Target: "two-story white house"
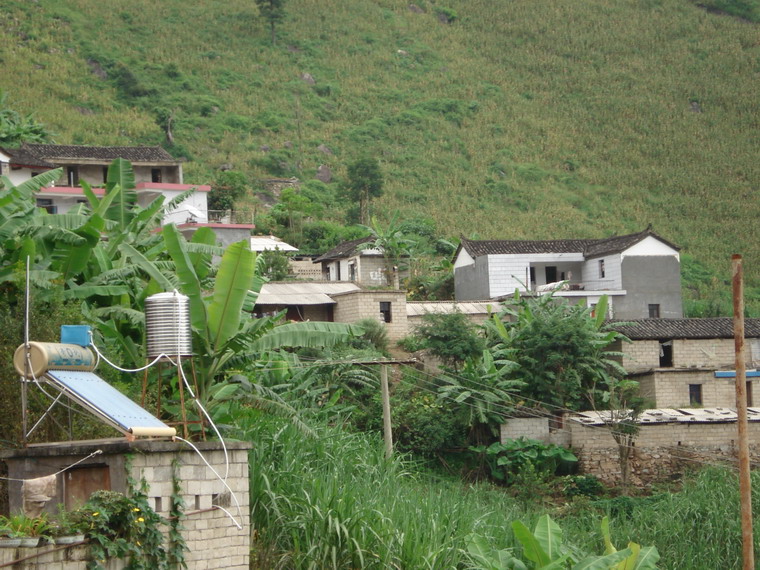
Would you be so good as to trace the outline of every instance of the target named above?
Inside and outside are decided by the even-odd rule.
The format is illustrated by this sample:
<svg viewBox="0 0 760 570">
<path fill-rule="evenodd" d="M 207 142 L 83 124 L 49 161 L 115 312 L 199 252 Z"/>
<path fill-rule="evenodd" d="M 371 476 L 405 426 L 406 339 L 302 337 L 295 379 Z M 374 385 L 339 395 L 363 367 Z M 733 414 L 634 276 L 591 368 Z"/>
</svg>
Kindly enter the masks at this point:
<svg viewBox="0 0 760 570">
<path fill-rule="evenodd" d="M 183 180 L 182 162 L 173 157 L 160 146 L 117 146 L 111 147 L 25 143 L 18 149 L 0 148 L 0 174 L 8 177 L 13 184 L 18 184 L 42 172 L 56 168 L 63 168 L 63 175 L 52 185 L 37 192 L 37 205 L 53 213 L 65 213 L 78 203 L 86 201 L 80 184 L 83 180 L 92 186 L 96 195 L 103 195 L 109 166 L 117 158 L 128 160 L 131 164 L 134 172 L 138 205 L 146 206 L 162 194 L 167 204 L 182 193 L 192 189 L 191 195 L 175 208 L 166 212 L 162 224 L 174 223 L 187 235 L 192 234 L 197 227 L 208 226 L 214 229 L 223 244 L 247 238 L 254 227 L 252 223 L 234 223 L 229 212 L 213 212 L 208 209 L 207 196 L 211 186 L 185 184 Z"/>
<path fill-rule="evenodd" d="M 514 294 L 515 290 L 525 294 L 535 294 L 561 287 L 554 295 L 595 305 L 603 294 L 609 297 L 611 315 L 618 319 L 663 318 L 679 318 L 683 316 L 681 295 L 679 247 L 662 238 L 648 228 L 638 233 L 601 239 L 531 240 L 510 241 L 506 240 L 470 240 L 463 238 L 454 258 L 456 301 L 498 299 Z"/>
</svg>

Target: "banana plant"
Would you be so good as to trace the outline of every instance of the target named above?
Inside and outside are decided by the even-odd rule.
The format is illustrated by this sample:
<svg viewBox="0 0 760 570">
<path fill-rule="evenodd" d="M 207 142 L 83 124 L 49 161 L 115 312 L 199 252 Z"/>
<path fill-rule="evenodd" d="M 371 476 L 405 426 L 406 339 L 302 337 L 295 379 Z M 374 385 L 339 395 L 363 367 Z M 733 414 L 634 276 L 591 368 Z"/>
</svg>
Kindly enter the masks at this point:
<svg viewBox="0 0 760 570">
<path fill-rule="evenodd" d="M 226 380 L 227 372 L 244 373 L 263 352 L 288 347 L 319 347 L 330 346 L 348 339 L 359 330 L 354 326 L 338 323 L 309 322 L 278 325 L 280 317 L 254 318 L 250 312 L 264 280 L 260 277 L 256 254 L 250 250 L 247 239 L 227 246 L 219 265 L 211 294 L 205 295 L 202 277 L 207 269 L 203 255 L 193 255 L 184 238 L 174 224 L 163 227 L 164 243 L 175 268 L 179 291 L 189 297 L 190 321 L 196 343 L 196 359 L 201 376 L 199 380 L 200 397 L 208 396 L 213 386 Z"/>
<path fill-rule="evenodd" d="M 643 548 L 631 541 L 627 548 L 617 552 L 610 539 L 608 518 L 604 518 L 601 525 L 602 532 L 605 542 L 605 554 L 585 556 L 579 555 L 576 550 L 563 543 L 562 530 L 548 515 L 541 515 L 532 532 L 521 521 L 514 521 L 512 525 L 514 536 L 522 547 L 522 557 L 516 557 L 512 549 L 494 550 L 482 536 L 474 534 L 469 535 L 467 539 L 467 553 L 475 568 L 483 568 L 487 570 L 558 570 L 562 569 L 579 570 L 654 570 L 659 559 L 659 555 L 656 548 L 652 546 Z"/>
</svg>

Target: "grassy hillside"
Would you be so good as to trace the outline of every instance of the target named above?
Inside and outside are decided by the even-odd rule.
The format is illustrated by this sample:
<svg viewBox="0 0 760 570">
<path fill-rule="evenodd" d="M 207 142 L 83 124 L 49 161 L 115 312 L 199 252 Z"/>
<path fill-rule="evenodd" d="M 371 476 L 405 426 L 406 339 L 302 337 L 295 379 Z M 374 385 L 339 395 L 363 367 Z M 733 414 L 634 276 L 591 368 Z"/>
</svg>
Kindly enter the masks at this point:
<svg viewBox="0 0 760 570">
<path fill-rule="evenodd" d="M 274 176 L 295 176 L 308 181 L 323 163 L 340 179 L 348 162 L 364 152 L 378 156 L 386 176 L 386 192 L 376 207 L 387 218 L 394 210 L 434 219 L 441 234 L 499 238 L 595 237 L 640 230 L 648 224 L 715 272 L 727 273 L 732 252 L 743 253 L 750 282 L 760 283 L 760 247 L 752 229 L 760 215 L 758 158 L 760 46 L 757 23 L 703 8 L 687 0 L 455 0 L 418 2 L 419 13 L 406 2 L 387 0 L 290 0 L 274 46 L 252 0 L 161 1 L 9 0 L 0 14 L 0 88 L 9 92 L 8 103 L 48 125 L 59 143 L 104 144 L 161 143 L 194 160 L 185 168 L 189 181 L 210 182 L 221 165 L 230 165 L 253 180 Z M 328 211 L 341 220 L 346 205 L 327 199 Z M 758 8 L 746 1 L 744 15 L 755 16 Z M 175 144 L 165 141 L 169 123 Z M 301 78 L 306 72 L 314 78 L 313 86 Z M 332 155 L 317 149 L 326 144 Z"/>
</svg>

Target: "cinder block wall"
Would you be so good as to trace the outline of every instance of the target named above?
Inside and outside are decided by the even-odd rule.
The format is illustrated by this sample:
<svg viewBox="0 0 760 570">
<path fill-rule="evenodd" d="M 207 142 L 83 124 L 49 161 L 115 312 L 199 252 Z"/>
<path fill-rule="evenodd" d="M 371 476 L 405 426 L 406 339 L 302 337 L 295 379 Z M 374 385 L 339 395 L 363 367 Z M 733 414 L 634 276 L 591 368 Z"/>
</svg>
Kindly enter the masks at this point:
<svg viewBox="0 0 760 570">
<path fill-rule="evenodd" d="M 184 554 L 189 570 L 231 569 L 248 570 L 250 549 L 248 458 L 249 443 L 228 442 L 229 468 L 226 481 L 235 498 L 195 451 L 181 442 L 143 440 L 131 443 L 120 439 L 88 442 L 59 443 L 31 446 L 27 449 L 3 451 L 0 457 L 8 466 L 9 478 L 24 479 L 48 475 L 100 449 L 102 453 L 80 464 L 79 468 L 108 466 L 110 474 L 110 490 L 127 492 L 125 467 L 129 466 L 131 477 L 139 482 L 144 478 L 148 486 L 147 494 L 154 509 L 163 516 L 168 516 L 171 501 L 173 472 L 179 478 L 184 503 L 183 535 L 190 551 Z M 86 566 L 87 547 L 75 547 L 62 550 L 41 547 L 37 549 L 0 549 L 0 565 L 31 555 L 38 555 L 23 563 L 15 564 L 14 568 L 25 569 L 84 570 Z M 220 442 L 201 442 L 196 444 L 208 463 L 223 477 L 227 471 Z M 20 482 L 14 482 L 8 487 L 11 512 L 21 512 Z M 64 503 L 62 479 L 65 473 L 58 476 L 58 495 L 46 505 L 46 512 L 55 513 L 57 504 Z M 212 505 L 221 506 L 231 513 L 243 528 L 238 529 L 226 513 Z M 119 560 L 108 565 L 109 570 L 124 567 Z"/>
<path fill-rule="evenodd" d="M 334 318 L 335 322 L 353 323 L 364 318 L 380 319 L 380 302 L 391 302 L 391 323 L 384 323 L 389 339 L 394 342 L 399 340 L 408 334 L 405 293 L 404 291 L 390 290 L 381 290 L 371 291 L 363 290 L 339 294 L 331 296 L 337 303 L 334 309 Z"/>
</svg>

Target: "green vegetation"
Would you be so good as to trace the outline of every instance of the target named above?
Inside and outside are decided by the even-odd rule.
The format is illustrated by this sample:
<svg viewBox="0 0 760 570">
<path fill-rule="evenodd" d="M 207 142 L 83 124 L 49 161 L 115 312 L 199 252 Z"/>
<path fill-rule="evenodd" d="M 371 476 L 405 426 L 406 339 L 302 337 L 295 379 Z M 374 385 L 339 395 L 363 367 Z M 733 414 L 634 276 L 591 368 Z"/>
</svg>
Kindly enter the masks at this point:
<svg viewBox="0 0 760 570">
<path fill-rule="evenodd" d="M 185 170 L 188 181 L 211 183 L 222 165 L 244 174 L 250 185 L 239 206 L 253 205 L 260 179 L 290 175 L 311 183 L 323 163 L 334 173 L 325 194 L 334 200 L 347 179 L 347 168 L 357 156 L 377 156 L 384 178 L 383 193 L 372 205 L 382 221 L 398 209 L 406 217 L 431 216 L 448 237 L 519 238 L 597 237 L 640 230 L 649 224 L 700 262 L 723 290 L 732 252 L 742 253 L 748 261 L 759 257 L 758 244 L 746 231 L 758 217 L 756 147 L 752 119 L 756 105 L 757 1 L 747 0 L 612 2 L 475 2 L 420 3 L 418 12 L 404 2 L 277 2 L 276 44 L 272 45 L 272 19 L 249 0 L 191 6 L 177 0 L 156 3 L 140 0 L 120 9 L 93 0 L 21 2 L 6 2 L 0 20 L 1 85 L 10 108 L 47 126 L 62 144 L 163 144 L 178 156 L 194 157 Z M 708 288 L 700 285 L 693 314 L 727 313 Z M 338 200 L 324 207 L 325 223 L 343 222 L 352 205 Z M 758 297 L 760 267 L 747 262 L 748 296 Z M 311 245 L 305 226 L 301 242 Z"/>
</svg>

